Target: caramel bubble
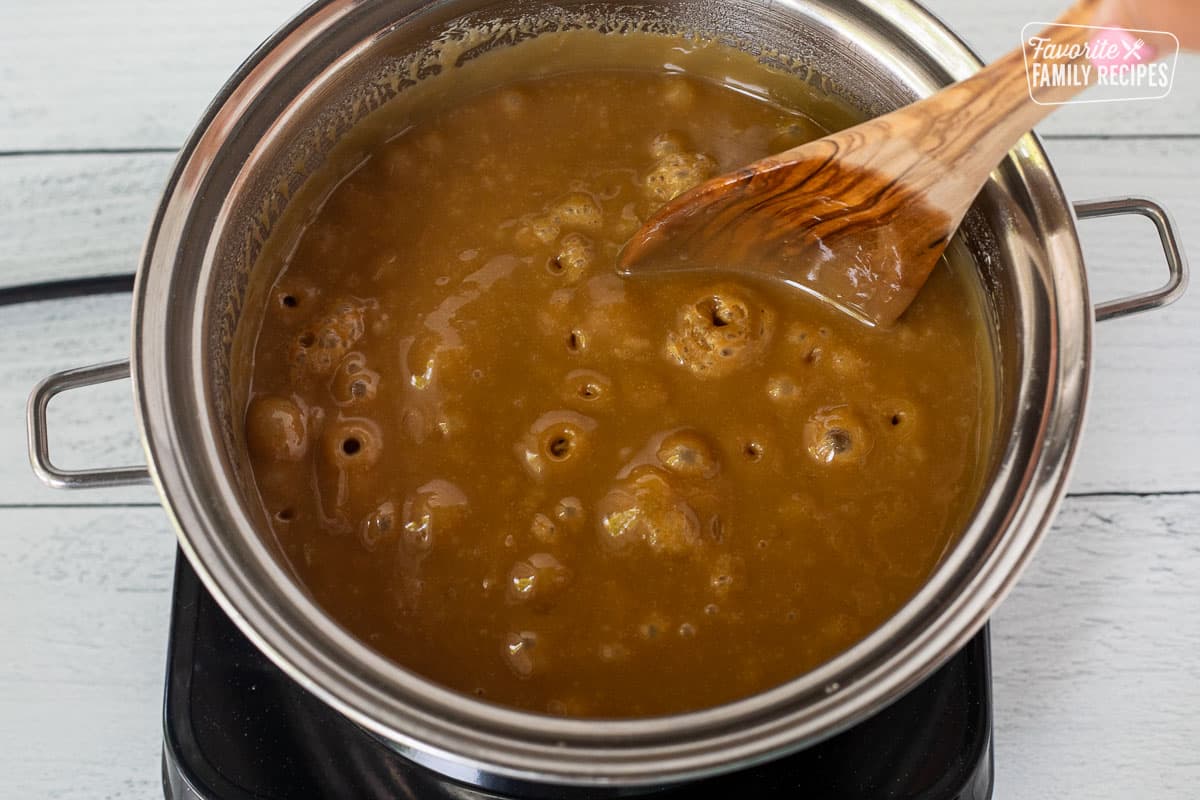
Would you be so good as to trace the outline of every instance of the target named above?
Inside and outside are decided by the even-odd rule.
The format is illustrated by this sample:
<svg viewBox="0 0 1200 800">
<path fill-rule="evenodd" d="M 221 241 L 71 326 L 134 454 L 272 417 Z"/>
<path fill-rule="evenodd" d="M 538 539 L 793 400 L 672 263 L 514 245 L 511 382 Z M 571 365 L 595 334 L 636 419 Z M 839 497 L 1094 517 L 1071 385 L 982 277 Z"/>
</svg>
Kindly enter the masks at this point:
<svg viewBox="0 0 1200 800">
<path fill-rule="evenodd" d="M 673 152 L 662 156 L 645 176 L 643 183 L 646 194 L 652 201 L 664 203 L 698 185 L 717 172 L 717 164 L 711 157 L 700 153 Z"/>
<path fill-rule="evenodd" d="M 367 550 L 374 550 L 382 543 L 395 537 L 399 528 L 397 507 L 390 501 L 385 501 L 365 516 L 359 527 L 359 535 L 360 539 Z"/>
<path fill-rule="evenodd" d="M 707 439 L 699 432 L 691 429 L 681 429 L 668 434 L 662 440 L 656 452 L 658 461 L 669 471 L 686 478 L 709 479 L 715 477 L 720 470 L 720 464 L 715 449 Z"/>
<path fill-rule="evenodd" d="M 674 328 L 668 335 L 665 351 L 668 358 L 688 370 L 697 377 L 706 379 L 722 377 L 758 360 L 765 350 L 773 333 L 775 313 L 745 292 L 732 287 L 719 287 L 711 293 L 681 308 Z"/>
<path fill-rule="evenodd" d="M 655 553 L 676 554 L 688 551 L 699 543 L 701 527 L 696 512 L 658 471 L 650 469 L 636 470 L 628 479 L 619 482 L 600 502 L 597 510 L 599 533 L 604 544 L 615 549 L 624 549 L 633 544 L 642 543 Z"/>
<path fill-rule="evenodd" d="M 247 412 L 246 427 L 247 445 L 252 455 L 261 459 L 295 462 L 303 458 L 308 451 L 308 427 L 304 412 L 293 400 L 275 395 L 258 396 L 252 401 Z"/>
<path fill-rule="evenodd" d="M 461 525 L 469 513 L 469 504 L 465 493 L 456 485 L 448 481 L 437 479 L 422 485 L 413 495 L 406 499 L 403 510 L 403 530 L 402 537 L 405 547 L 410 551 L 419 553 L 429 551 L 441 536 Z"/>
<path fill-rule="evenodd" d="M 586 514 L 582 502 L 579 498 L 571 496 L 563 498 L 556 504 L 553 513 L 555 522 L 562 528 L 571 532 L 578 532 L 582 527 L 586 518 Z"/>
<path fill-rule="evenodd" d="M 338 468 L 350 472 L 362 471 L 375 464 L 380 457 L 382 445 L 382 436 L 379 426 L 372 420 L 365 418 L 351 418 L 340 420 L 326 427 L 323 436 L 324 455 L 329 462 Z"/>
<path fill-rule="evenodd" d="M 375 397 L 380 377 L 378 373 L 367 368 L 365 356 L 357 352 L 351 352 L 346 355 L 338 365 L 331 377 L 329 389 L 334 401 L 338 406 L 346 407 L 368 402 Z"/>
<path fill-rule="evenodd" d="M 368 303 L 354 299 L 348 299 L 334 303 L 331 311 L 319 319 L 315 325 L 300 332 L 293 341 L 290 353 L 293 367 L 303 372 L 319 375 L 328 375 L 365 333 L 365 317 Z"/>
<path fill-rule="evenodd" d="M 561 395 L 564 401 L 573 403 L 582 408 L 610 408 L 613 404 L 613 383 L 608 376 L 598 371 L 587 369 L 577 369 L 568 373 L 563 381 Z"/>
<path fill-rule="evenodd" d="M 557 558 L 548 553 L 536 553 L 518 562 L 509 570 L 507 595 L 510 602 L 546 601 L 551 599 L 570 582 L 570 573 Z"/>
<path fill-rule="evenodd" d="M 546 413 L 536 420 L 525 437 L 515 446 L 515 454 L 531 476 L 539 479 L 555 471 L 583 461 L 590 449 L 590 437 L 598 425 L 594 419 L 573 411 L 561 410 Z"/>
<path fill-rule="evenodd" d="M 566 229 L 587 232 L 598 232 L 603 225 L 603 212 L 593 197 L 585 192 L 570 192 L 557 200 L 550 210 L 548 216 L 553 223 Z"/>
<path fill-rule="evenodd" d="M 538 634 L 531 631 L 522 631 L 508 634 L 505 638 L 502 650 L 502 657 L 507 665 L 517 677 L 524 679 L 531 678 L 541 665 L 541 657 Z"/>
<path fill-rule="evenodd" d="M 596 262 L 596 252 L 594 243 L 585 235 L 574 231 L 562 237 L 555 252 L 546 263 L 548 272 L 568 284 L 573 284 L 582 279 Z"/>
<path fill-rule="evenodd" d="M 802 436 L 804 446 L 809 456 L 818 463 L 828 465 L 859 464 L 872 449 L 874 441 L 871 431 L 858 413 L 848 405 L 824 406 L 811 416 L 804 426 Z"/>
</svg>

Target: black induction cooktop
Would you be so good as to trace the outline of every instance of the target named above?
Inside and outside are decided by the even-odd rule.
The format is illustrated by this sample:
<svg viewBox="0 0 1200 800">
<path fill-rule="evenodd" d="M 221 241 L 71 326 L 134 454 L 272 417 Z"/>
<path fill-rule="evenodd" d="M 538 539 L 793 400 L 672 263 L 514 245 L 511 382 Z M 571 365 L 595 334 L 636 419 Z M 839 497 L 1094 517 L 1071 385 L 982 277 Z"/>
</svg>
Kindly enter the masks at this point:
<svg viewBox="0 0 1200 800">
<path fill-rule="evenodd" d="M 313 697 L 272 664 L 236 628 L 202 586 L 184 557 L 177 557 L 164 707 L 163 781 L 165 796 L 174 800 L 320 800 L 324 798 L 466 800 L 509 797 L 456 783 L 409 761 Z M 906 800 L 985 800 L 991 796 L 993 770 L 989 638 L 986 628 L 934 674 L 889 707 L 851 729 L 820 744 L 765 765 L 703 781 L 643 791 L 634 795 L 658 798 L 817 798 L 835 800 L 902 798 Z"/>
</svg>

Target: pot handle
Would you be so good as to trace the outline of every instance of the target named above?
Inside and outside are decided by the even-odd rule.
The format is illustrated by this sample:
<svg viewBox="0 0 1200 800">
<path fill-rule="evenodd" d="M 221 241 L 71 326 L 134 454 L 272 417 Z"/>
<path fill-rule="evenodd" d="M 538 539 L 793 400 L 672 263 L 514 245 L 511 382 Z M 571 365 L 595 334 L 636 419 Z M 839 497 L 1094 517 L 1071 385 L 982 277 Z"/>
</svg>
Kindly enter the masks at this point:
<svg viewBox="0 0 1200 800">
<path fill-rule="evenodd" d="M 151 483 L 149 471 L 145 466 L 105 468 L 86 470 L 66 470 L 54 465 L 49 454 L 47 419 L 47 407 L 53 397 L 64 391 L 130 377 L 130 361 L 124 360 L 58 372 L 42 380 L 33 390 L 28 401 L 27 412 L 29 454 L 34 471 L 43 482 L 51 487 L 69 489 L 125 486 Z"/>
<path fill-rule="evenodd" d="M 1168 281 L 1159 288 L 1132 296 L 1105 302 L 1095 306 L 1095 318 L 1098 322 L 1163 307 L 1179 299 L 1185 291 L 1188 281 L 1188 265 L 1175 231 L 1175 225 L 1169 213 L 1157 203 L 1147 198 L 1129 197 L 1080 202 L 1074 204 L 1074 211 L 1079 220 L 1101 217 L 1135 214 L 1148 218 L 1157 229 L 1169 272 Z"/>
</svg>

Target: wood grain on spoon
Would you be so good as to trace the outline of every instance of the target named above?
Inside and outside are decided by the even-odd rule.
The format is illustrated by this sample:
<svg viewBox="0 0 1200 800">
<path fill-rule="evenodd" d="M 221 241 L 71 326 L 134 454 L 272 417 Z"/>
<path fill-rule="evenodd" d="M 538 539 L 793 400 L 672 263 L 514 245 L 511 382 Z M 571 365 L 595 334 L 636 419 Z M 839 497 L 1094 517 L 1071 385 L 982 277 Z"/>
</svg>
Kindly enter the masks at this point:
<svg viewBox="0 0 1200 800">
<path fill-rule="evenodd" d="M 1078 85 L 1039 90 L 1037 103 L 1030 96 L 1024 55 L 1020 47 L 973 76 L 899 110 L 764 159 L 695 187 L 664 206 L 634 235 L 621 254 L 617 269 L 625 275 L 684 270 L 728 269 L 780 279 L 820 296 L 869 324 L 890 325 L 910 306 L 988 176 L 1018 139 L 1061 102 L 1084 88 Z M 1062 45 L 1085 45 L 1094 29 L 1050 27 L 1040 35 Z M 1084 25 L 1092 19 L 1098 0 L 1081 0 L 1058 19 L 1057 24 Z M 1087 62 L 1082 55 L 1071 63 Z"/>
</svg>

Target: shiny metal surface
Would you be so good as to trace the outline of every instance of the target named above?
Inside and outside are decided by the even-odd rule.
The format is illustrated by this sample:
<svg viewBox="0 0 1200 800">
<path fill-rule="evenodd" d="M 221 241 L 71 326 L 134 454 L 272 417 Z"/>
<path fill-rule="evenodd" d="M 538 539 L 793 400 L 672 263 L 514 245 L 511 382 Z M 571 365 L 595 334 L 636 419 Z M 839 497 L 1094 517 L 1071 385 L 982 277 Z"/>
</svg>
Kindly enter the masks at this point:
<svg viewBox="0 0 1200 800">
<path fill-rule="evenodd" d="M 50 400 L 60 393 L 76 388 L 123 379 L 130 377 L 130 361 L 123 360 L 68 370 L 52 374 L 37 384 L 31 393 L 27 406 L 27 431 L 30 460 L 35 473 L 46 484 L 55 488 L 99 488 L 150 483 L 149 471 L 145 466 L 69 470 L 55 466 L 50 457 L 47 411 Z"/>
<path fill-rule="evenodd" d="M 1102 303 L 1096 306 L 1095 317 L 1098 322 L 1163 307 L 1179 299 L 1186 290 L 1189 274 L 1186 258 L 1176 236 L 1174 223 L 1169 213 L 1162 206 L 1150 199 L 1129 197 L 1080 202 L 1074 204 L 1075 215 L 1081 220 L 1102 217 L 1136 214 L 1146 217 L 1154 224 L 1162 245 L 1169 273 L 1167 282 L 1158 288 L 1133 296 Z"/>
<path fill-rule="evenodd" d="M 838 658 L 773 690 L 721 707 L 671 717 L 601 721 L 553 718 L 502 708 L 445 690 L 373 653 L 321 612 L 256 531 L 253 508 L 240 481 L 237 404 L 229 378 L 237 322 L 245 313 L 254 238 L 268 231 L 272 220 L 253 215 L 279 201 L 281 182 L 296 178 L 295 143 L 315 147 L 314 124 L 336 132 L 355 121 L 335 112 L 366 85 L 367 109 L 382 101 L 371 77 L 388 58 L 418 51 L 464 15 L 496 20 L 537 9 L 543 17 L 581 12 L 579 2 L 550 5 L 530 0 L 447 0 L 437 3 L 328 1 L 316 3 L 262 46 L 220 92 L 181 154 L 152 228 L 136 285 L 133 324 L 133 373 L 141 426 L 154 478 L 190 562 L 215 598 L 255 644 L 307 689 L 412 758 L 469 783 L 560 796 L 559 786 L 627 787 L 683 780 L 761 762 L 830 736 L 892 700 L 926 676 L 979 629 L 1030 558 L 1059 504 L 1079 433 L 1088 386 L 1092 319 L 1073 214 L 1036 138 L 1027 135 L 995 173 L 963 225 L 962 238 L 974 252 L 992 314 L 998 365 L 997 445 L 990 486 L 970 525 L 923 589 L 881 628 Z M 979 63 L 942 25 L 910 1 L 666 1 L 587 4 L 610 25 L 647 18 L 660 30 L 719 32 L 730 43 L 799 72 L 815 68 L 835 90 L 870 114 L 885 111 L 972 72 Z"/>
</svg>

